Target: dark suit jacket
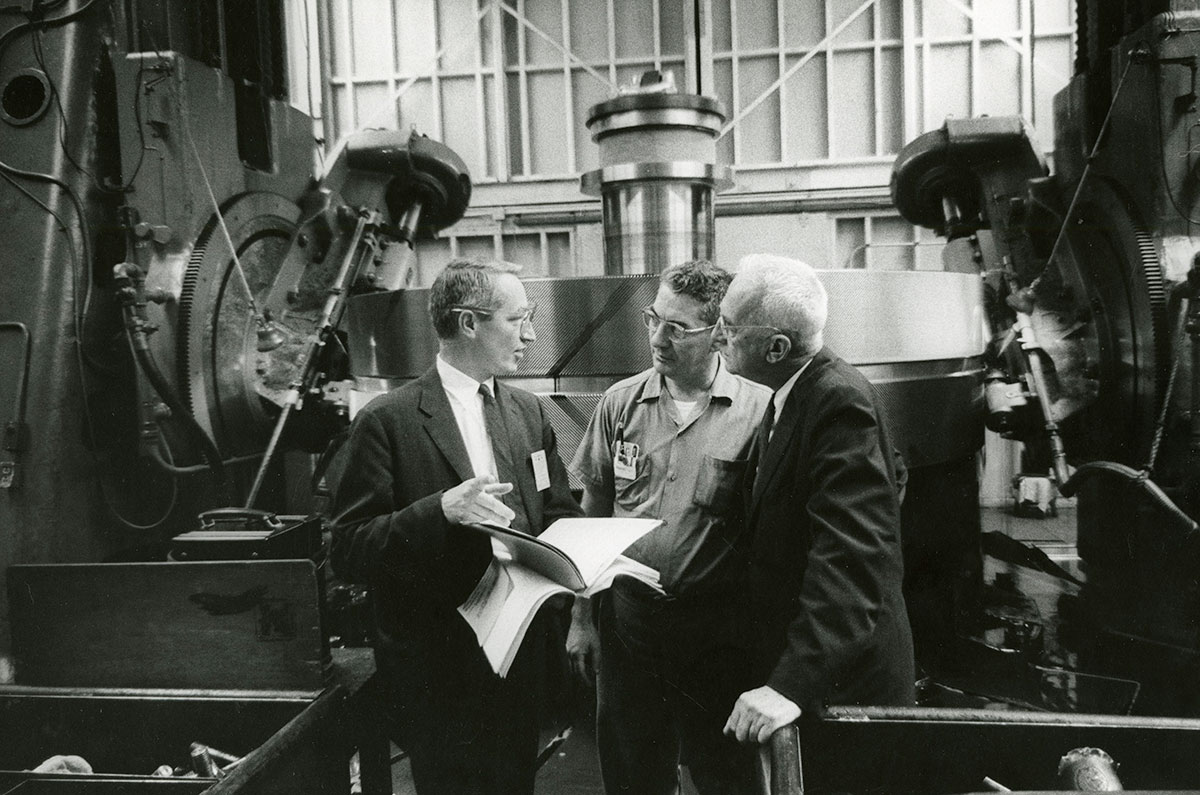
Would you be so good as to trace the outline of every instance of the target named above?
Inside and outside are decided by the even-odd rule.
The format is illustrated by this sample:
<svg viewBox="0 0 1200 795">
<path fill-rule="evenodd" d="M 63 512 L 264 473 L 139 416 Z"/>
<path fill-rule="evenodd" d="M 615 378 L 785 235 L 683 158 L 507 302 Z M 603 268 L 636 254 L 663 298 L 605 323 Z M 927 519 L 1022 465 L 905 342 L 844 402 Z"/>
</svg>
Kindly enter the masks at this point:
<svg viewBox="0 0 1200 795">
<path fill-rule="evenodd" d="M 802 373 L 787 400 L 753 481 L 747 505 L 752 536 L 750 591 L 760 642 L 759 672 L 767 684 L 811 713 L 828 704 L 910 705 L 914 697 L 914 667 L 911 636 L 903 598 L 899 511 L 892 447 L 871 395 L 871 385 L 851 366 L 823 348 Z"/>
<path fill-rule="evenodd" d="M 449 664 L 490 672 L 473 632 L 455 609 L 470 594 L 492 558 L 490 542 L 483 534 L 447 522 L 440 507 L 441 492 L 474 476 L 462 438 L 435 367 L 416 380 L 372 401 L 355 417 L 346 446 L 346 466 L 334 493 L 331 564 L 344 579 L 370 584 L 376 619 L 376 661 L 380 671 L 398 678 L 403 690 L 423 692 Z M 497 402 L 505 413 L 514 465 L 519 468 L 517 484 L 534 535 L 557 519 L 582 513 L 569 491 L 567 475 L 558 455 L 555 435 L 535 396 L 498 382 Z M 537 492 L 530 455 L 544 449 L 550 476 L 550 488 Z"/>
</svg>

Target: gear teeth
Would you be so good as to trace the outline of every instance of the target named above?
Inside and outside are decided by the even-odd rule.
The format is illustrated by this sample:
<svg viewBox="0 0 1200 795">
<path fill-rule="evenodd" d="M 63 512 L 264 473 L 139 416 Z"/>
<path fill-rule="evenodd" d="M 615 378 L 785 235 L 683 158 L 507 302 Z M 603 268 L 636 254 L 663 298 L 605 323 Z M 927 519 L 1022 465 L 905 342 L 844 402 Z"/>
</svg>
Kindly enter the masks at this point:
<svg viewBox="0 0 1200 795">
<path fill-rule="evenodd" d="M 1156 248 L 1152 237 L 1138 225 L 1135 225 L 1134 233 L 1140 261 L 1139 266 L 1150 307 L 1151 323 L 1156 355 L 1156 372 L 1159 391 L 1165 389 L 1170 357 L 1170 344 L 1167 314 L 1167 292 L 1164 277 Z"/>
<path fill-rule="evenodd" d="M 178 308 L 178 320 L 179 332 L 176 340 L 179 383 L 183 385 L 184 399 L 189 410 L 194 416 L 197 409 L 191 386 L 192 365 L 189 341 L 191 325 L 194 321 L 192 316 L 198 287 L 200 272 L 204 262 L 207 246 L 207 235 L 204 235 L 193 249 L 183 278 Z"/>
</svg>

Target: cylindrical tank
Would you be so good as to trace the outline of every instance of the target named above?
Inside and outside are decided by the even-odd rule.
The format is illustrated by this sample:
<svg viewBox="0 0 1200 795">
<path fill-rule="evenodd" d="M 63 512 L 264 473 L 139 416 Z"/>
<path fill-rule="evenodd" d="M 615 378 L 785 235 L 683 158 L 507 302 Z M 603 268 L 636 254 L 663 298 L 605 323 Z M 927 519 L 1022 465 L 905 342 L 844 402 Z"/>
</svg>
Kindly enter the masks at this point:
<svg viewBox="0 0 1200 795">
<path fill-rule="evenodd" d="M 605 273 L 609 275 L 659 273 L 666 267 L 693 259 L 715 259 L 713 194 L 731 185 L 726 167 L 717 165 L 715 141 L 725 117 L 721 104 L 711 97 L 666 92 L 656 83 L 649 90 L 623 95 L 591 107 L 586 124 L 599 148 L 600 168 L 582 175 L 581 188 L 585 194 L 601 196 L 605 246 Z"/>
</svg>

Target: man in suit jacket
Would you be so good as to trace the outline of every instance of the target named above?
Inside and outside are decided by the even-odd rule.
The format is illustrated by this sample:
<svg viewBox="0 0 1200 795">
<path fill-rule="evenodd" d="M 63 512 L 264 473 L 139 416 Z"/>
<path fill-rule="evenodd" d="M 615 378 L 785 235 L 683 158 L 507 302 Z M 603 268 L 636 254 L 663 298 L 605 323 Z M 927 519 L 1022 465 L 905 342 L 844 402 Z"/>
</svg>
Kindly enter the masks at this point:
<svg viewBox="0 0 1200 795">
<path fill-rule="evenodd" d="M 831 704 L 909 705 L 914 700 L 914 666 L 911 636 L 903 598 L 898 496 L 893 451 L 868 383 L 858 371 L 822 346 L 828 299 L 816 272 L 802 262 L 768 254 L 744 257 L 722 303 L 718 334 L 729 370 L 775 389 L 756 443 L 758 464 L 747 489 L 748 530 L 752 537 L 749 591 L 759 640 L 754 669 L 762 685 L 739 696 L 724 730 L 744 742 L 766 742 L 775 730 Z"/>
<path fill-rule="evenodd" d="M 429 310 L 440 343 L 436 365 L 419 378 L 369 403 L 355 418 L 346 447 L 346 467 L 334 493 L 332 564 L 341 577 L 370 584 L 376 625 L 375 664 L 385 684 L 397 742 L 409 753 L 414 781 L 421 793 L 532 793 L 538 729 L 532 696 L 539 648 L 536 623 L 506 680 L 495 675 L 470 627 L 457 611 L 492 561 L 489 537 L 461 525 L 482 520 L 506 524 L 535 535 L 559 517 L 580 515 L 557 451 L 555 435 L 535 396 L 499 383 L 494 376 L 514 373 L 527 345 L 534 340 L 531 305 L 512 265 L 460 260 L 451 262 L 430 289 Z M 556 650 L 565 667 L 565 653 L 561 645 Z"/>
</svg>

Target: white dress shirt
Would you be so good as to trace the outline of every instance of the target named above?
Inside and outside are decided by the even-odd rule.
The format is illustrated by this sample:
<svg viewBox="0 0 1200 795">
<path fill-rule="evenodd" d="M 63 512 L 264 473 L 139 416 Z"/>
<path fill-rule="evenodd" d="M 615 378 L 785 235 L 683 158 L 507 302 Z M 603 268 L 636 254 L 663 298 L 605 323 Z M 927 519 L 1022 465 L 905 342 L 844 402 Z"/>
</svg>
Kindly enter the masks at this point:
<svg viewBox="0 0 1200 795">
<path fill-rule="evenodd" d="M 465 446 L 475 476 L 489 474 L 496 478 L 497 472 L 493 450 L 483 414 L 483 399 L 479 392 L 480 383 L 448 363 L 439 354 L 436 359 L 436 367 Z M 495 395 L 495 378 L 490 378 L 485 382 Z"/>
<path fill-rule="evenodd" d="M 773 435 L 774 429 L 778 422 L 785 404 L 800 375 L 804 372 L 812 361 L 811 357 L 802 367 L 798 370 L 774 393 L 773 400 L 774 415 L 768 441 Z"/>
</svg>

